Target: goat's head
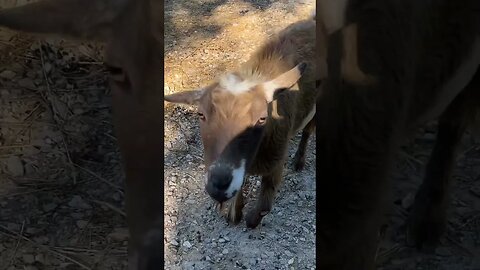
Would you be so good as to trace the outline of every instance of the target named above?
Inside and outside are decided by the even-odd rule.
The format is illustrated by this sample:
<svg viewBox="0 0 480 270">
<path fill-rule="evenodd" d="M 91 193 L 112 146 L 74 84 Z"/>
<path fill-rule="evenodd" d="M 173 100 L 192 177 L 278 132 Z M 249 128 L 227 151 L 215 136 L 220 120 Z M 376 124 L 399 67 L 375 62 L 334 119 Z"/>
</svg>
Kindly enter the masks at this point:
<svg viewBox="0 0 480 270">
<path fill-rule="evenodd" d="M 268 127 L 271 116 L 268 111 L 268 104 L 274 100 L 279 92 L 291 88 L 299 80 L 307 64 L 301 63 L 290 70 L 269 81 L 263 82 L 252 82 L 251 80 L 242 78 L 239 74 L 229 73 L 217 82 L 201 90 L 187 91 L 165 96 L 166 101 L 177 103 L 194 104 L 198 106 L 198 111 L 202 141 L 204 146 L 204 160 L 206 167 L 206 190 L 212 198 L 221 203 L 231 198 L 241 190 L 245 175 L 257 152 L 265 131 Z"/>
</svg>

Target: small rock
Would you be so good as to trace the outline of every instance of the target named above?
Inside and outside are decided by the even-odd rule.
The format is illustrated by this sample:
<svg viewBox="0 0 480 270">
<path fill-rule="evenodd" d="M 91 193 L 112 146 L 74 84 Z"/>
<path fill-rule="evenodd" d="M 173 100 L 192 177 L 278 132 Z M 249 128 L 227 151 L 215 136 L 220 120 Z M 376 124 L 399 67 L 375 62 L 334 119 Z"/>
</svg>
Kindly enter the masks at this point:
<svg viewBox="0 0 480 270">
<path fill-rule="evenodd" d="M 205 258 L 206 261 L 212 261 L 211 257 L 207 255 Z"/>
<path fill-rule="evenodd" d="M 126 241 L 129 237 L 129 233 L 127 228 L 116 228 L 112 233 L 108 234 L 108 237 L 113 240 L 118 241 Z"/>
<path fill-rule="evenodd" d="M 57 204 L 53 203 L 50 203 L 43 205 L 43 207 L 42 207 L 45 212 L 48 212 L 56 208 L 57 206 Z"/>
<path fill-rule="evenodd" d="M 86 227 L 88 225 L 88 221 L 83 220 L 80 220 L 76 221 L 76 223 L 77 227 L 81 229 Z"/>
<path fill-rule="evenodd" d="M 18 81 L 18 85 L 21 87 L 29 89 L 34 89 L 36 88 L 34 82 L 31 78 L 25 77 L 27 78 L 24 78 Z"/>
<path fill-rule="evenodd" d="M 91 207 L 90 205 L 83 200 L 81 196 L 77 195 L 76 194 L 68 204 L 70 207 L 78 209 L 90 209 Z"/>
<path fill-rule="evenodd" d="M 445 257 L 453 255 L 452 254 L 449 249 L 448 247 L 438 247 L 435 252 L 436 256 L 437 255 Z"/>
<path fill-rule="evenodd" d="M 183 244 L 183 246 L 187 248 L 191 248 L 193 246 L 189 241 L 185 241 Z"/>
<path fill-rule="evenodd" d="M 35 261 L 43 264 L 45 263 L 45 258 L 43 254 L 38 254 L 36 255 L 35 256 Z"/>
<path fill-rule="evenodd" d="M 409 208 L 413 205 L 415 197 L 414 193 L 410 192 L 403 198 L 401 204 L 404 209 L 408 209 Z"/>
<path fill-rule="evenodd" d="M 23 254 L 22 258 L 25 263 L 29 264 L 33 264 L 35 262 L 35 258 L 33 254 Z"/>
<path fill-rule="evenodd" d="M 223 249 L 222 254 L 226 255 L 227 254 L 229 253 L 228 249 L 224 248 L 226 249 Z"/>
<path fill-rule="evenodd" d="M 9 96 L 10 95 L 10 91 L 6 89 L 2 89 L 1 91 L 0 89 L 0 96 L 5 97 Z"/>
<path fill-rule="evenodd" d="M 288 265 L 292 265 L 294 262 L 294 258 L 292 258 L 288 261 Z"/>
<path fill-rule="evenodd" d="M 16 73 L 10 70 L 4 70 L 4 71 L 0 73 L 0 77 L 6 79 L 11 79 L 15 77 Z"/>
<path fill-rule="evenodd" d="M 47 74 L 50 73 L 51 69 L 52 71 L 52 64 L 48 62 L 46 63 L 45 63 L 43 67 L 45 71 Z"/>
<path fill-rule="evenodd" d="M 429 141 L 434 141 L 436 139 L 436 135 L 433 133 L 425 133 L 422 138 L 424 139 L 422 140 Z"/>
<path fill-rule="evenodd" d="M 173 238 L 170 242 L 171 245 L 175 246 L 179 246 L 179 243 L 174 239 Z"/>
<path fill-rule="evenodd" d="M 222 243 L 226 242 L 225 239 L 221 238 L 217 241 L 220 243 Z"/>
<path fill-rule="evenodd" d="M 6 161 L 6 167 L 8 171 L 12 176 L 16 177 L 20 177 L 24 175 L 24 167 L 21 160 L 18 156 L 10 156 Z"/>
<path fill-rule="evenodd" d="M 40 229 L 32 227 L 30 227 L 25 230 L 28 234 L 35 234 L 39 232 L 40 230 Z"/>
</svg>

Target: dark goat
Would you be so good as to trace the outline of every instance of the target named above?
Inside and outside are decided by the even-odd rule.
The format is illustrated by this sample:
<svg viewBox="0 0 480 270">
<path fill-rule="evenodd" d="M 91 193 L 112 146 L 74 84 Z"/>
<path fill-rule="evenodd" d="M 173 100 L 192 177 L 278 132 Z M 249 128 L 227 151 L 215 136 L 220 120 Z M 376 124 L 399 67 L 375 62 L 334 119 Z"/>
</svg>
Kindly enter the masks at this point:
<svg viewBox="0 0 480 270">
<path fill-rule="evenodd" d="M 369 1 L 347 0 L 317 0 L 319 26 L 316 31 L 325 31 L 328 36 L 327 49 L 328 76 L 323 82 L 321 95 L 318 101 L 316 118 L 317 124 L 318 226 L 317 230 L 319 250 L 317 254 L 321 270 L 327 269 L 362 270 L 375 268 L 375 256 L 379 230 L 389 194 L 390 183 L 388 173 L 392 166 L 392 161 L 400 146 L 411 131 L 430 120 L 439 118 L 439 129 L 436 143 L 426 170 L 426 176 L 416 195 L 414 204 L 408 220 L 408 239 L 418 247 L 434 247 L 446 229 L 446 212 L 449 201 L 450 178 L 455 159 L 455 152 L 464 131 L 478 113 L 480 99 L 478 67 L 480 63 L 480 0 L 432 0 L 425 1 L 409 0 L 373 0 Z"/>
</svg>

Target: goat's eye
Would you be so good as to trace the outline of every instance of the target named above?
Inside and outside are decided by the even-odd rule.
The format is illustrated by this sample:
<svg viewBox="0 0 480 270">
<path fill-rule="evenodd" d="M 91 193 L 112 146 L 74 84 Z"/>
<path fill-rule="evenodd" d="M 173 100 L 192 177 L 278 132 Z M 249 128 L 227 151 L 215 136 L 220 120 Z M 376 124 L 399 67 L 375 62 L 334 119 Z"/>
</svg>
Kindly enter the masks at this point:
<svg viewBox="0 0 480 270">
<path fill-rule="evenodd" d="M 198 114 L 200 120 L 205 121 L 206 119 L 205 115 L 202 113 L 198 112 L 197 114 Z"/>
<path fill-rule="evenodd" d="M 265 124 L 266 122 L 266 117 L 263 117 L 259 118 L 256 124 L 256 126 L 261 126 Z"/>
</svg>

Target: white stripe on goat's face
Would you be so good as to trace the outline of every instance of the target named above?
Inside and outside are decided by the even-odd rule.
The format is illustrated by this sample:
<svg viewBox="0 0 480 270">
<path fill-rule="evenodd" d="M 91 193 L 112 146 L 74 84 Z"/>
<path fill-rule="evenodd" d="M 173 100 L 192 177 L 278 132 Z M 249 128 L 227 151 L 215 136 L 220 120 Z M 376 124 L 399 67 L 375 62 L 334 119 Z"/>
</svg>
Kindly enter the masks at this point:
<svg viewBox="0 0 480 270">
<path fill-rule="evenodd" d="M 240 167 L 236 168 L 237 169 L 232 170 L 232 180 L 228 188 L 225 193 L 226 197 L 229 198 L 233 197 L 236 193 L 240 191 L 242 187 L 245 175 L 245 168 L 246 160 L 242 158 L 241 162 Z"/>
</svg>

